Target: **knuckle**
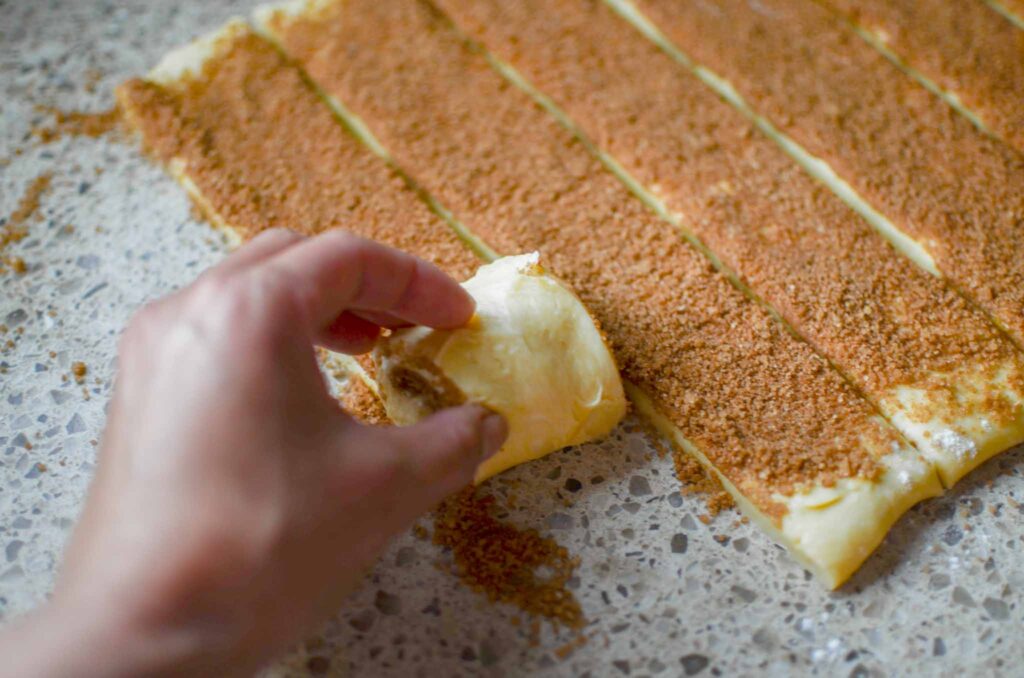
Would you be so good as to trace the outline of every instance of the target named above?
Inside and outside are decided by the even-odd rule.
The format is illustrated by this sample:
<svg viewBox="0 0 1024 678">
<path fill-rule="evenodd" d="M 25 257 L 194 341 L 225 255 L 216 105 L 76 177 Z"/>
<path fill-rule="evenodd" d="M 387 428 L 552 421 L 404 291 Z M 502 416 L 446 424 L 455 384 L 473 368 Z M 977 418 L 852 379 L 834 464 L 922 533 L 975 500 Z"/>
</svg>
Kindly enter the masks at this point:
<svg viewBox="0 0 1024 678">
<path fill-rule="evenodd" d="M 125 349 L 130 349 L 139 344 L 144 343 L 158 325 L 162 324 L 162 307 L 163 301 L 152 301 L 145 304 L 134 313 L 122 335 L 121 346 Z"/>
<path fill-rule="evenodd" d="M 325 234 L 324 237 L 329 239 L 333 242 L 335 242 L 340 246 L 353 246 L 364 240 L 346 229 L 334 229 Z"/>
<path fill-rule="evenodd" d="M 317 295 L 317 291 L 312 283 L 291 271 L 276 266 L 272 266 L 260 272 L 261 296 L 274 312 L 288 321 L 294 323 L 301 323 L 305 321 L 308 310 L 314 307 Z"/>
<path fill-rule="evenodd" d="M 256 238 L 261 240 L 278 241 L 285 243 L 298 241 L 303 238 L 300 234 L 290 229 L 283 227 L 272 227 L 260 233 Z"/>
<path fill-rule="evenodd" d="M 392 484 L 411 475 L 412 467 L 411 460 L 416 452 L 401 444 L 392 444 L 384 447 L 380 456 L 377 472 L 381 482 L 386 485 Z"/>
<path fill-rule="evenodd" d="M 478 428 L 473 420 L 463 418 L 449 426 L 448 433 L 448 443 L 451 449 L 456 452 L 461 456 L 476 451 L 479 445 L 479 439 Z"/>
<path fill-rule="evenodd" d="M 248 305 L 248 296 L 238 276 L 230 276 L 214 272 L 199 279 L 194 285 L 189 294 L 188 314 L 191 319 L 217 322 L 221 321 L 233 323 L 245 317 Z"/>
<path fill-rule="evenodd" d="M 408 480 L 414 476 L 411 460 L 415 452 L 394 436 L 380 435 L 373 431 L 368 430 L 356 439 L 350 440 L 351 452 L 345 462 L 339 467 L 336 479 L 339 493 L 353 499 L 374 494 L 385 488 L 397 488 L 408 484 Z"/>
</svg>

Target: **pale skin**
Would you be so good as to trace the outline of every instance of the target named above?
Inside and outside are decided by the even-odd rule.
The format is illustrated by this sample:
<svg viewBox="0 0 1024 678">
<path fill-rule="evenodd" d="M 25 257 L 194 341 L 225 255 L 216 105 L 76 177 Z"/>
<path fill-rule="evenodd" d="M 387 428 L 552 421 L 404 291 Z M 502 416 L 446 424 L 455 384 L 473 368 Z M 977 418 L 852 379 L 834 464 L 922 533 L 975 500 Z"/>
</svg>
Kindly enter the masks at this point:
<svg viewBox="0 0 1024 678">
<path fill-rule="evenodd" d="M 50 601 L 0 634 L 1 675 L 22 676 L 248 675 L 299 641 L 337 611 L 390 539 L 447 495 L 470 483 L 478 464 L 499 449 L 507 433 L 503 419 L 477 405 L 444 410 L 410 428 L 379 428 L 362 425 L 343 411 L 328 391 L 315 358 L 315 345 L 353 354 L 369 351 L 383 328 L 417 323 L 438 328 L 460 327 L 470 319 L 475 304 L 459 285 L 436 268 L 409 255 L 338 231 L 308 239 L 279 229 L 258 236 L 183 290 L 144 307 L 131 321 L 120 343 L 118 375 L 93 483 Z"/>
</svg>

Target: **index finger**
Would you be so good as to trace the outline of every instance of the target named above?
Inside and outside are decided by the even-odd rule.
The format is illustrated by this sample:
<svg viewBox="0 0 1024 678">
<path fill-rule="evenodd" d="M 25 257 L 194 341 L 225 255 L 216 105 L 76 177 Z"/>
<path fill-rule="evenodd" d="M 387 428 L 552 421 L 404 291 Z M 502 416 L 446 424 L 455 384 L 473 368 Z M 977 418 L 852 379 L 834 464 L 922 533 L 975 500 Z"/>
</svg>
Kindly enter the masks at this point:
<svg viewBox="0 0 1024 678">
<path fill-rule="evenodd" d="M 441 329 L 461 327 L 469 320 L 475 307 L 473 298 L 454 280 L 435 266 L 412 255 L 342 231 L 332 231 L 292 246 L 269 260 L 266 266 L 283 274 L 296 285 L 295 297 L 316 330 L 322 330 L 345 311 L 383 314 L 410 323 Z"/>
</svg>

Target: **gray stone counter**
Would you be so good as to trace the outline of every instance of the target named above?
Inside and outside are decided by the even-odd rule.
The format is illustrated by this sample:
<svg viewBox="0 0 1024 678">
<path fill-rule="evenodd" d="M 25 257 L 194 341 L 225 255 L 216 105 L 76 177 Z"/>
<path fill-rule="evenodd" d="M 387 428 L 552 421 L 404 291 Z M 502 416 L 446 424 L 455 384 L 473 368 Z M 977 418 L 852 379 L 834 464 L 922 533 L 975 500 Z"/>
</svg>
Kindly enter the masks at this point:
<svg viewBox="0 0 1024 678">
<path fill-rule="evenodd" d="M 942 499 L 923 504 L 904 517 L 864 568 L 840 592 L 827 593 L 768 539 L 729 511 L 705 525 L 701 500 L 679 494 L 670 460 L 657 457 L 643 436 L 626 425 L 609 441 L 566 451 L 504 474 L 489 486 L 499 496 L 514 488 L 520 500 L 510 520 L 554 536 L 582 561 L 573 585 L 589 620 L 587 644 L 563 659 L 555 651 L 572 638 L 545 628 L 537 644 L 515 609 L 490 604 L 437 567 L 438 548 L 407 534 L 396 541 L 341 614 L 269 673 L 393 676 L 504 675 L 862 675 L 1021 675 L 1024 668 L 1023 452 L 1011 452 L 990 463 Z M 184 193 L 130 144 L 113 138 L 66 137 L 45 145 L 29 139 L 32 127 L 49 119 L 37 106 L 98 111 L 111 106 L 113 86 L 128 76 L 143 73 L 167 50 L 251 8 L 251 2 L 57 0 L 0 0 L 0 218 L 10 214 L 33 178 L 50 171 L 54 181 L 25 240 L 8 248 L 27 262 L 25 275 L 0 274 L 1 369 L 0 378 L 0 619 L 10 619 L 44 600 L 90 479 L 110 389 L 117 336 L 135 307 L 186 282 L 225 254 L 225 243 L 192 217 Z M 89 367 L 83 384 L 75 383 L 70 366 L 79 360 Z"/>
</svg>

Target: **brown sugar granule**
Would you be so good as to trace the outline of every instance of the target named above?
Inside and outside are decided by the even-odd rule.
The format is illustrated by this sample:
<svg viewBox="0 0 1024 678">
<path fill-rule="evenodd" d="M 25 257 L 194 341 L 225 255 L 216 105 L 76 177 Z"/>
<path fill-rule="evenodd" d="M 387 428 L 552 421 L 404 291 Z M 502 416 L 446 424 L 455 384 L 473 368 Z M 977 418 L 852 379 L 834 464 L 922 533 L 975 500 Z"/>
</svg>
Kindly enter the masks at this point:
<svg viewBox="0 0 1024 678">
<path fill-rule="evenodd" d="M 981 2 L 950 2 L 946 0 L 825 0 L 821 3 L 830 7 L 880 40 L 907 64 L 947 91 L 954 93 L 966 107 L 979 116 L 987 128 L 1019 150 L 1024 151 L 1024 33 Z"/>
<path fill-rule="evenodd" d="M 553 652 L 556 657 L 560 660 L 564 660 L 573 654 L 576 650 L 585 645 L 587 641 L 587 637 L 581 633 L 572 640 L 556 648 Z"/>
<path fill-rule="evenodd" d="M 581 628 L 585 621 L 579 603 L 566 585 L 577 567 L 577 560 L 555 541 L 532 530 L 519 529 L 495 517 L 494 497 L 481 495 L 471 486 L 443 502 L 436 512 L 433 539 L 434 543 L 451 550 L 454 571 L 465 584 L 494 601 L 513 604 L 529 614 L 543 617 L 570 628 Z"/>
<path fill-rule="evenodd" d="M 185 170 L 214 214 L 209 215 L 245 240 L 270 227 L 285 227 L 308 235 L 339 227 L 417 254 L 464 280 L 480 262 L 383 162 L 348 133 L 301 77 L 267 41 L 245 31 L 222 43 L 220 56 L 208 63 L 199 75 L 170 87 L 142 80 L 128 81 L 117 92 L 130 123 L 140 131 L 147 147 L 164 163 L 177 158 L 185 163 Z"/>
<path fill-rule="evenodd" d="M 756 7 L 745 0 L 718 0 L 715 4 L 669 0 L 637 0 L 637 4 L 679 48 L 727 79 L 752 106 L 811 153 L 823 159 L 864 198 L 928 251 L 939 269 L 1001 323 L 1024 346 L 1024 155 L 987 135 L 899 69 L 829 11 L 810 0 L 759 0 Z"/>
<path fill-rule="evenodd" d="M 9 270 L 18 275 L 24 275 L 28 270 L 28 266 L 23 258 L 15 256 L 13 257 L 0 255 L 0 274 L 5 273 Z"/>
<path fill-rule="evenodd" d="M 43 143 L 49 143 L 68 136 L 83 136 L 93 138 L 105 135 L 117 128 L 121 119 L 120 110 L 115 106 L 110 109 L 99 112 L 66 111 L 52 107 L 40 107 L 41 110 L 53 115 L 54 119 L 53 123 L 47 126 L 39 126 L 32 130 L 32 134 Z"/>
<path fill-rule="evenodd" d="M 439 13 L 422 2 L 359 0 L 333 4 L 315 20 L 271 24 L 287 51 L 301 63 L 319 85 L 359 115 L 405 169 L 476 234 L 501 253 L 539 249 L 552 270 L 572 285 L 603 327 L 626 378 L 643 389 L 732 482 L 766 512 L 778 509 L 768 497 L 806 482 L 830 483 L 851 476 L 875 477 L 879 469 L 866 449 L 887 449 L 894 433 L 871 419 L 872 411 L 828 365 L 734 288 L 676 234 L 672 226 L 653 216 L 557 122 L 491 69 L 484 57 L 467 46 Z"/>
<path fill-rule="evenodd" d="M 703 242 L 808 340 L 874 398 L 881 400 L 894 385 L 920 385 L 930 375 L 968 366 L 995 369 L 1016 354 L 1012 345 L 955 291 L 902 256 L 856 214 L 697 79 L 620 18 L 605 4 L 562 0 L 526 0 L 522 2 L 438 0 L 463 29 L 524 74 L 537 87 L 565 109 L 578 125 L 646 186 L 656 186 L 659 196 Z"/>
<path fill-rule="evenodd" d="M 73 376 L 76 382 L 80 384 L 83 383 L 88 371 L 87 366 L 84 362 L 77 361 L 72 363 L 71 370 Z"/>
</svg>

